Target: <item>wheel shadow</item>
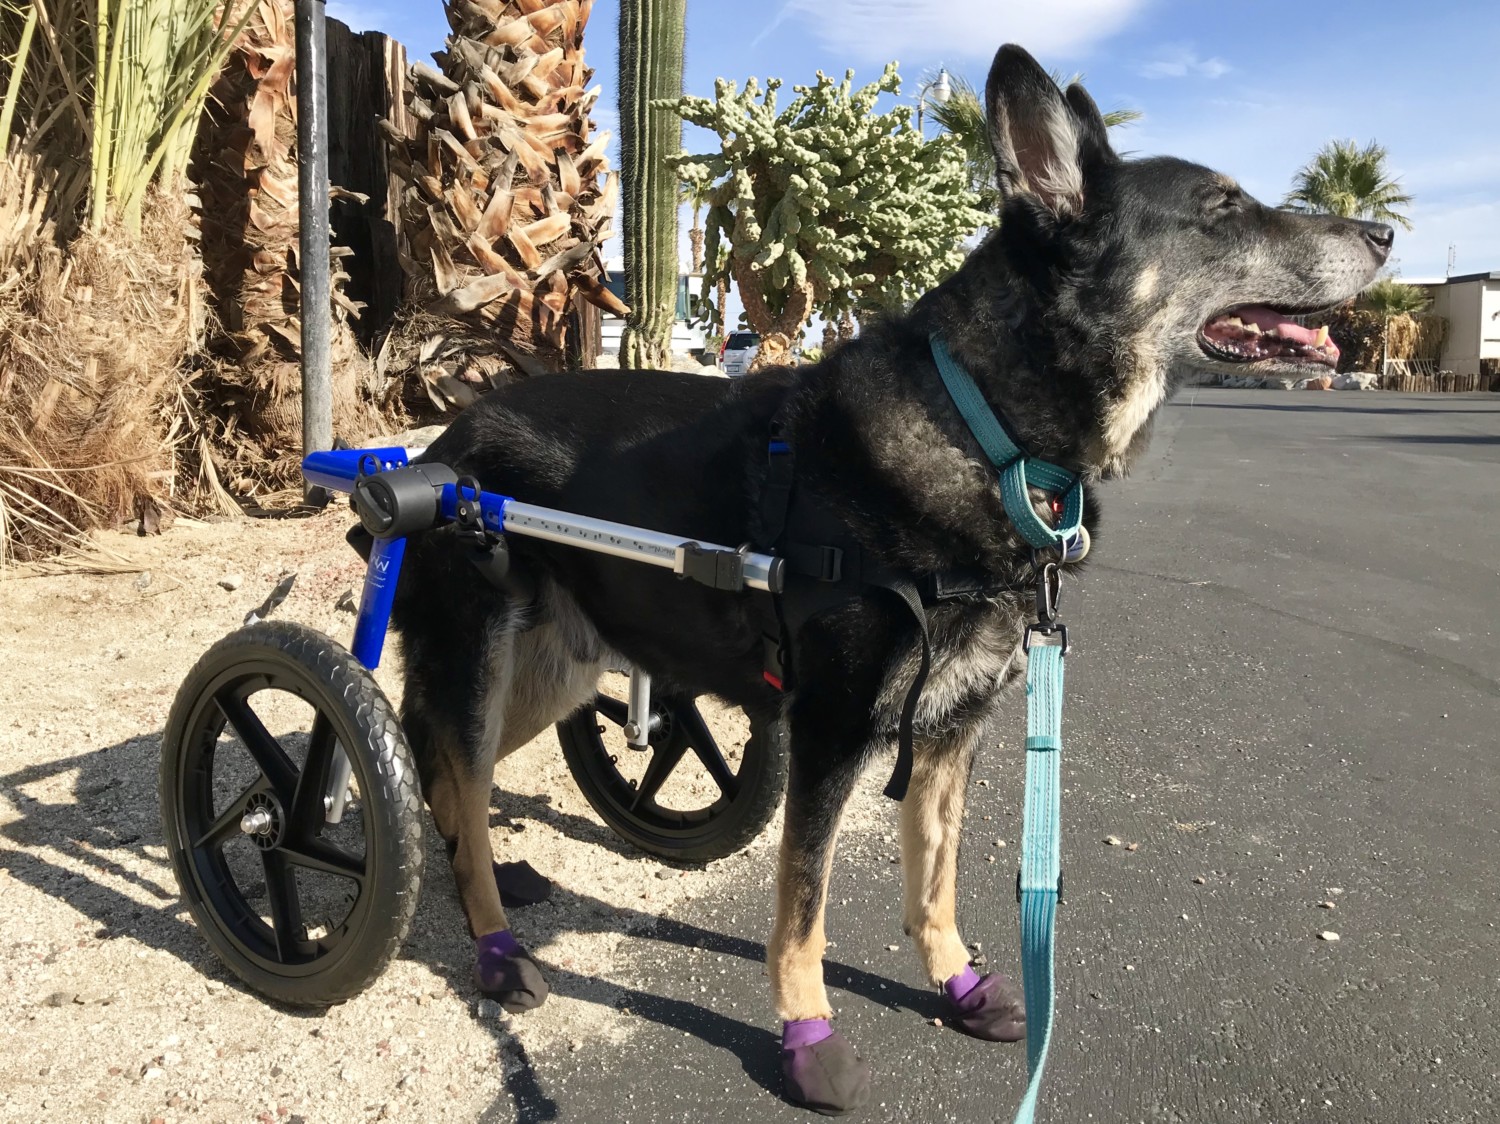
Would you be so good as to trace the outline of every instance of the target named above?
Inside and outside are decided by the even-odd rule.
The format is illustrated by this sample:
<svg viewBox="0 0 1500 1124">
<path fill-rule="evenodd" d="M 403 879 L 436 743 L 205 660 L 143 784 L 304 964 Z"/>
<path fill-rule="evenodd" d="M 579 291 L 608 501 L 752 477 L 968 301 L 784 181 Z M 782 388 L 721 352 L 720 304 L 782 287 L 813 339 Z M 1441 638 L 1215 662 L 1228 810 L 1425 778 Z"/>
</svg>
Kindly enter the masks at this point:
<svg viewBox="0 0 1500 1124">
<path fill-rule="evenodd" d="M 297 1018 L 320 1019 L 327 1009 L 288 1006 L 261 998 L 225 969 L 193 925 L 178 894 L 160 830 L 156 784 L 162 735 L 159 731 L 88 752 L 31 765 L 0 776 L 0 793 L 17 815 L 0 827 L 0 867 L 17 881 L 65 903 L 96 924 L 91 939 L 103 942 L 127 937 L 176 958 L 200 974 Z M 748 1078 L 765 1091 L 781 1093 L 776 1036 L 769 1030 L 689 1000 L 654 994 L 566 968 L 538 954 L 556 994 L 570 999 L 628 1009 L 635 1016 L 672 1031 L 687 1034 L 735 1058 Z M 525 940 L 529 914 L 558 941 L 571 933 L 622 933 L 640 940 L 734 957 L 751 966 L 766 963 L 765 944 L 679 920 L 623 907 L 556 885 L 551 902 L 515 911 L 518 932 Z M 413 934 L 401 956 L 425 962 L 466 1005 L 477 1000 L 469 974 L 469 945 L 438 836 L 427 824 L 427 883 L 417 915 L 430 923 Z M 502 1095 L 480 1118 L 540 1123 L 560 1118 L 561 1110 L 522 1044 L 498 1022 L 487 1028 L 505 1059 Z M 828 986 L 893 1009 L 905 1007 L 928 1019 L 940 1014 L 939 996 L 834 960 L 825 963 Z M 657 862 L 583 817 L 560 813 L 534 798 L 500 797 L 502 823 L 545 806 L 550 822 L 572 838 L 644 861 Z M 442 920 L 444 933 L 433 936 L 430 921 Z"/>
</svg>

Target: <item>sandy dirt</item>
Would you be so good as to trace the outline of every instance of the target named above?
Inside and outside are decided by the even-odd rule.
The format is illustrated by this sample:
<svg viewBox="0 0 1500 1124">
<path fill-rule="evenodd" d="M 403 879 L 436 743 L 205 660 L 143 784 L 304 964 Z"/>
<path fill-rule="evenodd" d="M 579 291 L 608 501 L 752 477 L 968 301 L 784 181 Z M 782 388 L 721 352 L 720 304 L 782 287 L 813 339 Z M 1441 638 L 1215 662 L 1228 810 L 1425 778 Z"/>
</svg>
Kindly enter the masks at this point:
<svg viewBox="0 0 1500 1124">
<path fill-rule="evenodd" d="M 563 1051 L 598 1052 L 601 1065 L 618 1059 L 633 1032 L 619 996 L 632 985 L 630 938 L 690 899 L 744 879 L 769 878 L 780 817 L 747 851 L 702 870 L 669 868 L 606 831 L 573 784 L 550 732 L 500 765 L 492 798 L 492 840 L 498 859 L 525 858 L 557 883 L 553 901 L 512 912 L 513 927 L 551 974 L 568 976 L 568 994 L 523 1017 L 491 1016 L 469 980 L 471 948 L 443 850 L 428 822 L 423 893 L 410 937 L 387 971 L 363 995 L 322 1012 L 276 1007 L 241 985 L 213 955 L 183 907 L 162 843 L 156 787 L 163 726 L 177 686 L 204 649 L 240 624 L 287 572 L 297 581 L 275 617 L 320 628 L 347 645 L 355 618 L 338 603 L 359 588 L 364 566 L 342 540 L 351 515 L 337 506 L 316 517 L 280 520 L 179 521 L 164 536 L 101 535 L 100 545 L 130 562 L 130 573 L 0 578 L 0 1072 L 0 1120 L 225 1121 L 468 1120 L 493 1116 L 500 1088 Z M 854 833 L 891 831 L 891 814 L 867 788 L 845 821 Z M 742 742 L 742 716 L 719 712 L 710 719 L 726 749 Z M 377 676 L 392 700 L 399 700 L 398 660 L 392 655 Z M 744 936 L 763 940 L 770 918 Z M 767 990 L 763 1022 L 775 1026 Z"/>
</svg>

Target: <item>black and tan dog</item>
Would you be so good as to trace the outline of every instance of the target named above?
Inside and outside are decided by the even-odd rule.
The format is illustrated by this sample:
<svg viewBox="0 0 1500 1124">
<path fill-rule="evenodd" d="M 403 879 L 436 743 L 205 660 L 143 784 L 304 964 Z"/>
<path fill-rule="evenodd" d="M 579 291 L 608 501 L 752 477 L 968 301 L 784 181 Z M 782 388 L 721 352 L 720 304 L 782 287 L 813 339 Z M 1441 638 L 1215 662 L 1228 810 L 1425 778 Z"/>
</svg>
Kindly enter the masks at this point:
<svg viewBox="0 0 1500 1124">
<path fill-rule="evenodd" d="M 1007 519 L 991 468 L 938 378 L 928 340 L 939 336 L 1028 450 L 1094 481 L 1122 473 L 1146 446 L 1155 413 L 1174 390 L 1174 374 L 1192 366 L 1293 375 L 1326 370 L 1338 356 L 1326 335 L 1290 320 L 1355 296 L 1387 258 L 1393 235 L 1385 225 L 1275 211 L 1247 196 L 1229 177 L 1177 159 L 1118 159 L 1093 101 L 1078 84 L 1061 91 L 1026 52 L 1009 45 L 998 52 L 985 91 L 1004 210 L 996 232 L 907 315 L 873 326 L 816 365 L 733 381 L 657 372 L 587 373 L 536 379 L 490 397 L 463 413 L 427 453 L 495 491 L 539 504 L 721 543 L 766 542 L 761 516 L 769 423 L 779 415 L 796 450 L 796 492 L 835 514 L 871 558 L 914 579 L 953 570 L 980 571 L 993 597 L 930 607 L 933 667 L 916 714 L 914 771 L 900 815 L 906 926 L 933 984 L 945 988 L 961 1027 L 985 1038 L 1016 1039 L 1025 1032 L 1019 991 L 1001 977 L 975 978 L 955 923 L 955 867 L 966 782 L 980 733 L 1026 662 L 1020 646 L 1032 583 L 1032 552 Z M 478 947 L 479 986 L 519 1010 L 546 997 L 541 974 L 511 936 L 492 872 L 488 798 L 495 762 L 591 698 L 598 672 L 618 653 L 671 692 L 718 695 L 756 715 L 786 715 L 791 761 L 770 968 L 791 1098 L 826 1112 L 850 1111 L 868 1099 L 869 1072 L 835 1031 L 822 976 L 826 885 L 842 810 L 860 775 L 893 747 L 901 703 L 918 667 L 914 616 L 884 589 L 870 589 L 808 619 L 791 641 L 797 682 L 783 698 L 763 680 L 762 624 L 750 597 L 683 582 L 663 570 L 533 540 L 514 539 L 511 552 L 532 586 L 525 599 L 496 589 L 437 531 L 412 544 L 395 609 L 407 661 L 404 721 Z"/>
</svg>

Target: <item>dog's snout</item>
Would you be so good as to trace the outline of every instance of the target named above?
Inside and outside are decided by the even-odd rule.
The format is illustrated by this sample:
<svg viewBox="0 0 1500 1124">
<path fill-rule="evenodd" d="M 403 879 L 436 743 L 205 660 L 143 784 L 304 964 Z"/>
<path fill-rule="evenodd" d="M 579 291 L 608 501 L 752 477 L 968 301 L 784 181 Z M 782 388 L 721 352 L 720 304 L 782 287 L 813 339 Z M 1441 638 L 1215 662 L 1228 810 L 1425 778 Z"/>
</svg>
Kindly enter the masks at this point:
<svg viewBox="0 0 1500 1124">
<path fill-rule="evenodd" d="M 1386 224 L 1361 221 L 1360 225 L 1364 239 L 1382 263 L 1388 256 L 1393 245 L 1395 233 L 1392 227 Z"/>
</svg>

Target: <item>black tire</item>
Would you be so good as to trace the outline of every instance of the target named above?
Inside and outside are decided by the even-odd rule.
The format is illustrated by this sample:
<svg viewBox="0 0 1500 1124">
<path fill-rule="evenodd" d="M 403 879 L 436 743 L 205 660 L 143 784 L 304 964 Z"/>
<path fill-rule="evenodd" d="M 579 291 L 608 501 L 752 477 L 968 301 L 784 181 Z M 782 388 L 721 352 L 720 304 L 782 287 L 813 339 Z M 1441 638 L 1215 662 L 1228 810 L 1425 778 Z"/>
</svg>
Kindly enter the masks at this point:
<svg viewBox="0 0 1500 1124">
<path fill-rule="evenodd" d="M 724 759 L 691 699 L 659 701 L 653 708 L 662 722 L 651 738 L 651 749 L 640 753 L 646 766 L 637 783 L 620 770 L 620 762 L 636 751 L 611 749 L 603 737 L 610 726 L 619 727 L 625 722 L 626 704 L 601 693 L 593 702 L 556 726 L 566 762 L 580 790 L 608 827 L 640 849 L 673 862 L 709 862 L 734 854 L 756 838 L 772 817 L 784 793 L 787 776 L 787 741 L 781 720 L 753 721 L 737 772 Z M 717 796 L 696 809 L 661 807 L 654 797 L 689 752 L 719 791 Z"/>
<path fill-rule="evenodd" d="M 250 987 L 272 1000 L 299 1006 L 323 1006 L 352 998 L 376 979 L 403 943 L 416 909 L 423 861 L 421 796 L 417 773 L 396 713 L 370 674 L 344 648 L 314 629 L 272 621 L 246 627 L 220 640 L 194 666 L 178 691 L 164 733 L 159 788 L 164 836 L 179 887 L 199 929 L 226 965 Z M 357 794 L 337 826 L 326 824 L 323 791 L 339 748 L 350 757 Z M 289 709 L 297 711 L 291 732 L 272 734 L 262 719 L 268 713 L 277 729 Z"/>
</svg>

